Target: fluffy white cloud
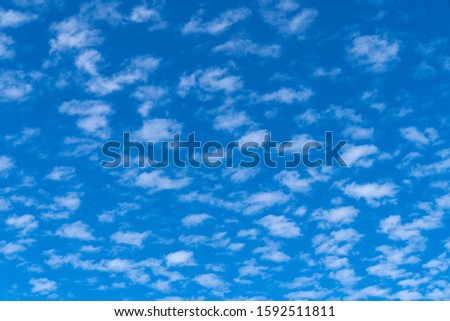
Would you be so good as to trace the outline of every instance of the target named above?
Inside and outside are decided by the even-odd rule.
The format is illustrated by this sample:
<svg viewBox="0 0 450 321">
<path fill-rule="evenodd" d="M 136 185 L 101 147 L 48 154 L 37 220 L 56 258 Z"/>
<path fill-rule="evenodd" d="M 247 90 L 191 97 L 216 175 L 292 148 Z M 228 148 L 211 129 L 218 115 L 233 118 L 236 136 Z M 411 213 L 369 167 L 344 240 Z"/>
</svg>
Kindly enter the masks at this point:
<svg viewBox="0 0 450 321">
<path fill-rule="evenodd" d="M 230 75 L 228 69 L 222 68 L 209 68 L 204 70 L 198 70 L 189 75 L 185 75 L 181 77 L 178 86 L 178 94 L 183 97 L 187 95 L 189 92 L 194 91 L 200 99 L 211 99 L 210 93 L 222 92 L 229 94 L 234 92 L 242 88 L 243 84 L 239 76 Z"/>
<path fill-rule="evenodd" d="M 0 175 L 4 175 L 5 174 L 14 167 L 14 163 L 13 159 L 7 156 L 1 155 L 0 156 Z"/>
<path fill-rule="evenodd" d="M 387 37 L 378 35 L 367 35 L 363 36 L 358 36 L 353 39 L 352 45 L 349 49 L 350 58 L 360 65 L 365 67 L 372 72 L 383 72 L 388 68 L 389 64 L 399 59 L 398 54 L 400 47 L 400 43 L 394 40 L 390 41 Z"/>
<path fill-rule="evenodd" d="M 373 138 L 374 131 L 374 127 L 366 128 L 365 128 L 357 126 L 347 126 L 343 132 L 343 134 L 350 137 L 354 140 L 358 140 L 371 139 Z"/>
<path fill-rule="evenodd" d="M 290 198 L 290 196 L 283 193 L 279 191 L 275 191 L 271 192 L 260 192 L 249 195 L 243 202 L 247 205 L 243 211 L 244 214 L 253 214 L 258 212 L 266 208 L 272 207 L 272 206 L 286 203 Z"/>
<path fill-rule="evenodd" d="M 66 181 L 70 180 L 74 177 L 75 171 L 75 167 L 57 166 L 52 169 L 52 170 L 45 178 L 50 180 L 57 181 Z"/>
<path fill-rule="evenodd" d="M 147 239 L 150 234 L 148 231 L 140 233 L 138 232 L 127 231 L 123 232 L 122 230 L 111 235 L 111 240 L 118 244 L 122 244 L 134 246 L 138 247 L 142 247 L 142 243 Z"/>
<path fill-rule="evenodd" d="M 376 155 L 380 152 L 377 147 L 373 145 L 363 145 L 357 146 L 349 144 L 346 144 L 343 149 L 341 156 L 342 158 L 348 166 L 365 167 L 371 167 L 373 164 L 373 159 L 368 156 Z"/>
<path fill-rule="evenodd" d="M 18 253 L 25 251 L 26 249 L 23 245 L 15 243 L 11 243 L 12 242 L 2 245 L 2 243 L 0 243 L 0 253 L 6 256 L 6 258 L 13 257 L 14 257 L 15 254 Z"/>
<path fill-rule="evenodd" d="M 281 246 L 280 243 L 278 243 L 268 240 L 266 240 L 266 245 L 261 247 L 255 248 L 253 252 L 253 253 L 260 254 L 262 259 L 278 263 L 286 262 L 292 259 L 286 254 L 280 250 Z"/>
<path fill-rule="evenodd" d="M 406 128 L 401 128 L 400 131 L 401 135 L 406 139 L 414 143 L 418 146 L 425 145 L 433 142 L 437 140 L 439 136 L 438 135 L 437 131 L 433 128 L 427 128 L 423 133 L 418 130 L 417 128 L 413 127 L 408 127 Z"/>
<path fill-rule="evenodd" d="M 237 183 L 242 183 L 247 181 L 251 179 L 257 175 L 260 171 L 260 169 L 256 168 L 225 168 L 223 172 L 223 176 L 225 177 L 229 177 L 232 182 Z"/>
<path fill-rule="evenodd" d="M 292 88 L 282 88 L 278 90 L 271 93 L 264 94 L 260 98 L 262 102 L 276 102 L 281 103 L 290 104 L 298 102 L 299 103 L 308 101 L 313 95 L 315 93 L 311 89 L 307 88 L 294 89 Z"/>
<path fill-rule="evenodd" d="M 353 291 L 351 293 L 347 298 L 349 300 L 362 300 L 370 298 L 385 298 L 389 297 L 390 289 L 385 289 L 381 288 L 378 286 L 369 286 L 362 289 Z"/>
<path fill-rule="evenodd" d="M 317 254 L 325 254 L 345 256 L 349 255 L 349 253 L 353 248 L 354 245 L 359 241 L 362 236 L 355 230 L 350 228 L 331 232 L 329 235 L 323 234 L 318 234 L 313 238 L 312 243 L 314 247 Z"/>
<path fill-rule="evenodd" d="M 167 24 L 163 21 L 160 13 L 154 8 L 150 8 L 146 5 L 139 5 L 132 8 L 129 18 L 133 23 L 145 23 L 150 24 L 149 29 L 151 31 L 165 28 Z"/>
<path fill-rule="evenodd" d="M 5 71 L 0 74 L 0 102 L 18 101 L 22 101 L 28 98 L 29 94 L 33 91 L 33 83 L 35 79 L 39 77 L 39 75 L 34 73 L 30 74 L 26 74 L 21 71 L 16 71 L 8 70 L 10 71 Z"/>
<path fill-rule="evenodd" d="M 221 113 L 214 118 L 213 128 L 217 130 L 225 130 L 231 132 L 235 131 L 235 130 L 244 126 L 250 126 L 254 124 L 249 117 L 246 112 L 243 111 L 237 112 L 233 110 L 228 110 L 228 111 Z"/>
<path fill-rule="evenodd" d="M 79 116 L 77 122 L 77 126 L 87 134 L 95 136 L 104 139 L 108 138 L 110 134 L 110 131 L 108 123 L 108 116 L 114 112 L 109 104 L 99 100 L 90 100 L 84 101 L 73 100 L 63 103 L 59 108 L 60 113 L 72 116 Z"/>
<path fill-rule="evenodd" d="M 323 68 L 317 68 L 312 74 L 313 77 L 318 78 L 327 77 L 333 79 L 342 74 L 342 69 L 340 68 L 334 68 L 327 70 Z"/>
<path fill-rule="evenodd" d="M 2 8 L 0 8 L 0 29 L 3 28 L 14 28 L 33 21 L 37 19 L 38 16 L 35 14 L 17 11 L 18 10 L 11 10 L 13 9 L 6 10 Z"/>
<path fill-rule="evenodd" d="M 163 104 L 168 101 L 167 97 L 168 91 L 166 88 L 159 86 L 142 86 L 137 88 L 135 92 L 133 93 L 133 97 L 142 102 L 138 109 L 138 111 L 143 118 L 147 117 L 150 111 L 155 107 Z"/>
<path fill-rule="evenodd" d="M 66 238 L 83 240 L 86 241 L 93 240 L 95 239 L 91 233 L 89 226 L 84 223 L 80 221 L 75 221 L 77 222 L 62 225 L 56 232 L 55 234 L 58 236 Z"/>
<path fill-rule="evenodd" d="M 132 59 L 127 67 L 120 71 L 110 76 L 106 76 L 96 75 L 87 82 L 87 91 L 98 95 L 103 96 L 122 90 L 125 85 L 130 85 L 140 81 L 145 81 L 150 73 L 157 69 L 160 63 L 160 59 L 155 58 L 151 56 L 139 56 Z M 84 65 L 83 68 L 87 68 L 89 66 Z"/>
<path fill-rule="evenodd" d="M 285 238 L 296 238 L 300 236 L 300 229 L 295 223 L 295 222 L 287 218 L 283 215 L 279 216 L 271 215 L 267 215 L 256 222 L 267 229 L 268 229 L 270 235 Z"/>
<path fill-rule="evenodd" d="M 57 290 L 57 283 L 46 278 L 41 278 L 37 279 L 34 278 L 30 279 L 29 284 L 32 285 L 32 290 L 31 288 L 32 293 L 36 293 L 39 294 L 44 295 L 48 294 Z"/>
<path fill-rule="evenodd" d="M 352 183 L 345 185 L 340 184 L 340 187 L 345 194 L 353 198 L 358 199 L 364 198 L 368 204 L 374 206 L 378 206 L 386 202 L 390 202 L 395 201 L 394 197 L 395 197 L 398 191 L 398 186 L 390 182 L 382 183 L 376 183 L 358 184 L 352 181 Z"/>
<path fill-rule="evenodd" d="M 219 16 L 208 22 L 204 22 L 201 17 L 203 13 L 202 11 L 197 12 L 190 20 L 190 21 L 183 26 L 182 31 L 183 34 L 206 33 L 212 35 L 217 35 L 224 32 L 232 26 L 237 23 L 245 20 L 251 15 L 251 11 L 246 8 L 236 8 L 225 11 L 219 15 Z"/>
<path fill-rule="evenodd" d="M 141 128 L 133 133 L 133 136 L 142 142 L 157 142 L 172 139 L 175 134 L 181 130 L 182 126 L 176 120 L 170 119 L 154 118 L 156 119 L 149 119 L 144 121 Z"/>
<path fill-rule="evenodd" d="M 77 17 L 70 17 L 60 22 L 55 23 L 51 26 L 51 30 L 56 34 L 56 37 L 50 40 L 51 51 L 53 52 L 77 49 L 77 50 L 97 45 L 101 43 L 103 39 L 99 30 L 93 28 L 85 21 Z"/>
<path fill-rule="evenodd" d="M 321 220 L 320 227 L 325 228 L 329 227 L 331 225 L 342 225 L 352 223 L 355 219 L 358 214 L 359 214 L 359 210 L 352 206 L 346 206 L 344 207 L 339 207 L 328 210 L 321 209 L 314 211 L 312 215 L 313 219 Z"/>
<path fill-rule="evenodd" d="M 41 131 L 40 128 L 32 128 L 27 127 L 23 128 L 20 134 L 14 135 L 9 135 L 5 136 L 5 140 L 12 141 L 13 146 L 18 146 L 22 145 L 26 143 L 32 139 L 40 135 Z"/>
<path fill-rule="evenodd" d="M 170 253 L 165 257 L 167 265 L 170 266 L 191 266 L 196 265 L 196 263 L 193 256 L 195 254 L 191 251 L 180 250 L 180 251 Z"/>
<path fill-rule="evenodd" d="M 93 49 L 89 49 L 84 51 L 77 56 L 75 61 L 75 65 L 77 69 L 88 74 L 92 76 L 97 76 L 98 74 L 98 64 L 103 61 L 103 59 L 101 55 L 97 50 Z"/>
<path fill-rule="evenodd" d="M 196 276 L 193 280 L 201 286 L 210 289 L 214 295 L 222 297 L 225 293 L 229 292 L 228 288 L 228 284 L 224 281 L 217 275 L 212 273 L 206 273 L 208 274 L 203 274 Z"/>
<path fill-rule="evenodd" d="M 14 57 L 15 56 L 15 52 L 13 48 L 14 43 L 15 43 L 13 39 L 10 37 L 2 33 L 0 33 L 0 60 L 5 59 L 10 59 Z"/>
<path fill-rule="evenodd" d="M 299 6 L 296 1 L 276 0 L 261 0 L 261 12 L 265 22 L 275 27 L 282 34 L 287 36 L 292 35 L 296 36 L 300 39 L 304 38 L 305 32 L 307 31 L 318 16 L 318 11 L 312 8 L 304 8 L 300 10 Z"/>
<path fill-rule="evenodd" d="M 25 215 L 19 216 L 13 215 L 15 216 L 11 216 L 6 219 L 6 223 L 9 227 L 20 230 L 20 235 L 24 235 L 38 228 L 39 224 L 34 215 L 26 214 Z"/>
<path fill-rule="evenodd" d="M 342 285 L 347 287 L 355 285 L 355 284 L 363 278 L 356 276 L 356 274 L 354 270 L 350 268 L 346 268 L 341 270 L 330 272 L 329 276 L 333 279 L 342 284 Z"/>
<path fill-rule="evenodd" d="M 189 228 L 190 227 L 192 227 L 197 226 L 202 224 L 207 220 L 212 219 L 214 218 L 210 215 L 203 213 L 201 214 L 193 214 L 185 216 L 182 220 L 183 227 L 184 226 Z"/>
<path fill-rule="evenodd" d="M 174 190 L 182 189 L 191 183 L 191 179 L 187 177 L 179 178 L 171 178 L 163 175 L 164 172 L 161 170 L 155 170 L 149 173 L 142 173 L 137 176 L 135 183 L 135 185 L 144 188 L 148 189 L 151 191 Z"/>
<path fill-rule="evenodd" d="M 234 38 L 222 44 L 217 46 L 212 49 L 213 52 L 222 52 L 228 55 L 243 56 L 254 55 L 265 58 L 276 58 L 280 56 L 281 51 L 281 47 L 275 44 L 269 45 L 260 45 L 255 43 L 248 39 L 244 38 Z"/>
<path fill-rule="evenodd" d="M 64 209 L 72 211 L 76 211 L 79 207 L 81 203 L 80 196 L 80 194 L 75 192 L 71 192 L 69 193 L 68 193 L 64 196 L 60 196 L 54 197 L 54 203 L 57 209 Z"/>
</svg>

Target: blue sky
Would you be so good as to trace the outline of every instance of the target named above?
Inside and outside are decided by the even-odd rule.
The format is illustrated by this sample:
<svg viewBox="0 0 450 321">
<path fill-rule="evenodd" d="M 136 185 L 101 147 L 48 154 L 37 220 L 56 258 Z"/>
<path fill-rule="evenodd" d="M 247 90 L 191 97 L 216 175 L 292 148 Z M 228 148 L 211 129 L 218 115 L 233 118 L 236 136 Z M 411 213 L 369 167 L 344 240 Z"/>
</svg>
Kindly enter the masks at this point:
<svg viewBox="0 0 450 321">
<path fill-rule="evenodd" d="M 0 298 L 6 300 L 160 300 L 164 299 L 217 300 L 267 299 L 272 300 L 450 300 L 450 187 L 449 106 L 450 84 L 450 2 L 442 1 L 355 0 L 346 2 L 281 0 L 202 2 L 7 0 L 0 5 L 0 230 Z M 177 130 L 185 135 L 195 131 L 197 139 L 227 141 L 262 138 L 269 131 L 275 140 L 302 142 L 313 139 L 323 142 L 324 132 L 332 130 L 336 139 L 349 140 L 342 153 L 349 167 L 249 168 L 119 168 L 100 168 L 102 143 L 120 139 L 125 131 L 144 141 L 169 139 Z"/>
</svg>

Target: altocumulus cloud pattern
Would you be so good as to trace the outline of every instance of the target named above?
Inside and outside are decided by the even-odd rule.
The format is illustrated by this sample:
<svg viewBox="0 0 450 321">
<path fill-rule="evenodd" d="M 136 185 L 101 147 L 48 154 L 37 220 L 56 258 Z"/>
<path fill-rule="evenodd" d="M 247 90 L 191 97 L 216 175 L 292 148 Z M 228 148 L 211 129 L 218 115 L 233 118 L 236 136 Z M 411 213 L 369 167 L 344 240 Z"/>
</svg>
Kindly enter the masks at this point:
<svg viewBox="0 0 450 321">
<path fill-rule="evenodd" d="M 450 182 L 449 114 L 450 76 L 450 2 L 442 0 L 418 1 L 358 0 L 344 1 L 272 0 L 250 1 L 105 1 L 3 0 L 0 6 L 0 188 L 0 299 L 29 299 L 86 300 L 153 299 L 229 300 L 233 299 L 342 300 L 450 300 Z M 101 168 L 103 143 L 121 139 L 124 131 L 143 141 L 169 140 L 176 132 L 192 133 L 201 140 L 236 141 L 260 141 L 268 131 L 275 140 L 299 143 L 311 140 L 322 142 L 325 131 L 333 131 L 335 139 L 348 140 L 341 153 L 349 167 L 331 166 L 288 168 L 259 166 L 248 168 L 141 168 Z"/>
</svg>

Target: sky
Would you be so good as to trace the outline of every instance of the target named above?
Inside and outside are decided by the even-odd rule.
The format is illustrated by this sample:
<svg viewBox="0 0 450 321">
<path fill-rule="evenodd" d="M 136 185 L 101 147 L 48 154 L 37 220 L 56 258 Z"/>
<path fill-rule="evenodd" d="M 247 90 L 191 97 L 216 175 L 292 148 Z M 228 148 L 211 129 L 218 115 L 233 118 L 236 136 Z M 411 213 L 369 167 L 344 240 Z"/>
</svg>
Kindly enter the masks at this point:
<svg viewBox="0 0 450 321">
<path fill-rule="evenodd" d="M 364 0 L 334 1 L 280 0 L 238 1 L 124 1 L 3 0 L 0 7 L 0 300 L 450 300 L 450 147 L 448 143 L 450 115 L 450 2 L 441 0 L 419 1 Z M 348 141 L 341 153 L 348 166 L 286 167 L 178 168 L 101 167 L 103 143 L 121 140 L 125 131 L 141 141 L 166 141 L 179 131 L 183 137 L 194 132 L 200 141 L 260 141 L 268 131 L 276 141 L 324 141 L 324 132 L 332 131 L 335 139 Z"/>
</svg>

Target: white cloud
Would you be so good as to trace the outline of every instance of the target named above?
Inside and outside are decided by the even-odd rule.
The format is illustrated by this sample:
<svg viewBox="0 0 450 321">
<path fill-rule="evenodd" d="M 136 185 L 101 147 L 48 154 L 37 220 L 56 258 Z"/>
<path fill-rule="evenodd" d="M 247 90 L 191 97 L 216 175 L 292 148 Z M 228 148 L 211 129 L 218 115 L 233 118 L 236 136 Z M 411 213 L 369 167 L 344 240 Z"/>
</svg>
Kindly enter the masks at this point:
<svg viewBox="0 0 450 321">
<path fill-rule="evenodd" d="M 142 142 L 157 142 L 172 139 L 175 134 L 181 130 L 181 125 L 176 120 L 170 119 L 154 118 L 156 119 L 149 119 L 144 121 L 141 128 L 133 133 L 136 138 Z"/>
<path fill-rule="evenodd" d="M 349 255 L 349 253 L 353 248 L 354 245 L 359 241 L 362 236 L 355 230 L 350 228 L 348 229 L 343 229 L 336 231 L 332 231 L 329 235 L 323 234 L 319 234 L 314 237 L 312 241 L 313 247 L 315 248 L 316 254 L 325 254 L 345 256 Z"/>
<path fill-rule="evenodd" d="M 259 265 L 257 265 L 257 261 L 255 259 L 251 259 L 244 262 L 244 264 L 239 270 L 239 276 L 242 277 L 250 277 L 259 276 L 264 277 L 265 275 L 264 271 L 268 269 L 267 267 Z"/>
<path fill-rule="evenodd" d="M 389 64 L 399 59 L 398 54 L 400 47 L 399 43 L 394 40 L 391 41 L 384 36 L 374 35 L 367 35 L 363 36 L 358 36 L 353 39 L 352 45 L 348 50 L 350 58 L 360 65 L 365 67 L 372 72 L 383 72 L 388 68 Z"/>
<path fill-rule="evenodd" d="M 352 292 L 347 298 L 349 300 L 362 300 L 370 298 L 382 298 L 386 299 L 390 297 L 389 296 L 390 289 L 385 289 L 381 288 L 378 286 L 369 286 L 367 287 L 359 290 L 353 291 Z"/>
<path fill-rule="evenodd" d="M 17 253 L 19 253 L 25 251 L 26 249 L 23 245 L 14 243 L 8 243 L 2 246 L 0 244 L 0 253 L 4 255 L 8 258 L 8 257 L 12 257 Z"/>
<path fill-rule="evenodd" d="M 93 49 L 88 49 L 83 52 L 77 56 L 75 61 L 75 65 L 79 70 L 88 74 L 92 76 L 97 76 L 98 74 L 98 63 L 102 62 L 103 60 L 102 56 L 101 55 L 97 50 Z"/>
<path fill-rule="evenodd" d="M 74 177 L 75 171 L 75 167 L 57 166 L 52 169 L 52 170 L 45 178 L 50 180 L 57 181 L 66 181 L 70 180 Z"/>
<path fill-rule="evenodd" d="M 450 158 L 446 158 L 448 159 L 441 160 L 430 164 L 424 165 L 419 165 L 412 168 L 411 173 L 414 176 L 419 178 L 421 177 L 425 177 L 434 175 L 438 175 L 447 172 L 450 168 Z"/>
<path fill-rule="evenodd" d="M 334 118 L 338 120 L 347 120 L 351 121 L 355 123 L 359 123 L 363 121 L 362 116 L 358 114 L 356 114 L 355 110 L 350 108 L 344 108 L 340 106 L 338 106 L 332 105 L 326 112 L 334 113 L 333 114 Z"/>
<path fill-rule="evenodd" d="M 348 258 L 344 257 L 330 256 L 326 256 L 324 259 L 324 263 L 327 269 L 330 270 L 338 270 L 349 266 Z"/>
<path fill-rule="evenodd" d="M 256 168 L 225 168 L 223 172 L 223 176 L 225 177 L 229 177 L 232 182 L 235 183 L 242 183 L 247 181 L 255 177 L 260 171 L 260 169 Z"/>
<path fill-rule="evenodd" d="M 246 112 L 243 111 L 237 112 L 233 110 L 229 110 L 216 116 L 213 124 L 213 128 L 217 130 L 225 130 L 231 132 L 235 131 L 235 130 L 244 126 L 249 126 L 254 124 L 250 119 Z"/>
<path fill-rule="evenodd" d="M 279 191 L 275 191 L 271 192 L 259 192 L 249 195 L 243 202 L 247 205 L 243 210 L 243 214 L 253 214 L 258 212 L 266 208 L 271 207 L 275 205 L 280 205 L 286 203 L 290 198 L 290 196 L 283 193 Z"/>
<path fill-rule="evenodd" d="M 0 197 L 0 212 L 2 211 L 6 211 L 10 209 L 11 203 L 10 201 L 4 198 Z"/>
<path fill-rule="evenodd" d="M 68 209 L 66 210 L 75 211 L 79 208 L 81 202 L 79 193 L 71 192 L 69 193 L 68 193 L 64 196 L 60 196 L 54 197 L 54 202 L 57 208 Z"/>
<path fill-rule="evenodd" d="M 37 19 L 38 16 L 35 14 L 22 12 L 15 10 L 11 10 L 13 9 L 6 10 L 2 8 L 0 8 L 0 29 L 3 28 L 14 28 L 33 21 Z"/>
<path fill-rule="evenodd" d="M 108 77 L 97 75 L 92 78 L 86 83 L 88 91 L 97 95 L 104 96 L 123 89 L 124 85 L 129 85 L 141 81 L 145 81 L 150 73 L 157 69 L 161 60 L 148 55 L 146 56 L 139 56 L 132 59 L 127 67 L 120 71 Z"/>
<path fill-rule="evenodd" d="M 277 44 L 267 45 L 260 45 L 255 43 L 248 39 L 244 38 L 234 38 L 222 44 L 217 46 L 212 49 L 213 52 L 222 52 L 228 55 L 242 56 L 253 55 L 265 58 L 276 58 L 280 56 L 281 51 L 281 47 Z"/>
<path fill-rule="evenodd" d="M 222 296 L 226 293 L 229 292 L 228 288 L 228 284 L 221 279 L 218 275 L 211 273 L 206 273 L 208 274 L 203 274 L 196 276 L 193 280 L 203 287 L 210 289 L 211 289 L 212 293 L 217 296 Z"/>
<path fill-rule="evenodd" d="M 322 299 L 327 295 L 329 294 L 329 291 L 325 290 L 308 290 L 304 291 L 298 291 L 289 293 L 283 296 L 285 297 L 289 300 L 298 301 L 317 301 Z"/>
<path fill-rule="evenodd" d="M 400 131 L 401 135 L 406 139 L 414 143 L 418 146 L 425 145 L 433 142 L 437 140 L 439 136 L 438 135 L 437 131 L 433 128 L 427 128 L 423 133 L 418 130 L 417 128 L 413 127 L 408 127 L 406 128 L 401 128 Z"/>
<path fill-rule="evenodd" d="M 237 236 L 243 238 L 256 239 L 259 233 L 257 229 L 248 229 L 244 230 L 240 230 L 237 232 Z"/>
<path fill-rule="evenodd" d="M 147 117 L 150 111 L 155 107 L 164 104 L 169 100 L 166 97 L 169 91 L 165 88 L 160 86 L 141 86 L 136 89 L 132 96 L 138 100 L 143 102 L 138 109 L 139 114 L 143 117 Z"/>
<path fill-rule="evenodd" d="M 212 219 L 214 218 L 210 215 L 203 213 L 201 214 L 194 214 L 188 215 L 183 218 L 181 222 L 182 222 L 183 226 L 188 227 L 188 228 L 191 227 L 197 226 L 202 224 L 207 220 Z"/>
<path fill-rule="evenodd" d="M 352 223 L 355 219 L 358 214 L 359 214 L 359 210 L 351 206 L 347 206 L 343 207 L 334 208 L 329 210 L 320 209 L 313 212 L 312 215 L 313 219 L 324 221 L 320 223 L 320 227 L 327 228 L 331 225 L 342 225 Z"/>
<path fill-rule="evenodd" d="M 143 188 L 148 189 L 151 191 L 174 190 L 182 189 L 191 183 L 191 179 L 187 177 L 181 178 L 171 178 L 163 175 L 164 172 L 161 170 L 155 170 L 149 173 L 142 173 L 137 176 L 135 183 L 135 185 Z"/>
<path fill-rule="evenodd" d="M 132 8 L 129 18 L 131 22 L 144 24 L 143 23 L 150 24 L 149 29 L 151 31 L 163 29 L 168 25 L 163 20 L 160 13 L 154 8 L 150 8 L 146 5 L 139 5 Z"/>
<path fill-rule="evenodd" d="M 254 249 L 253 253 L 260 254 L 262 259 L 267 260 L 278 263 L 286 262 L 292 259 L 287 255 L 284 252 L 280 251 L 280 244 L 269 240 L 266 240 L 266 245 L 261 247 L 259 247 Z"/>
<path fill-rule="evenodd" d="M 39 224 L 34 215 L 26 214 L 25 215 L 19 216 L 13 215 L 15 216 L 11 216 L 6 219 L 6 224 L 12 228 L 20 230 L 20 235 L 24 235 L 38 228 Z"/>
<path fill-rule="evenodd" d="M 13 49 L 14 41 L 12 38 L 2 33 L 0 33 L 0 60 L 5 59 L 10 59 L 14 57 L 15 55 L 15 50 Z"/>
<path fill-rule="evenodd" d="M 40 128 L 31 128 L 25 127 L 20 134 L 16 135 L 9 135 L 5 136 L 6 141 L 7 140 L 12 141 L 13 145 L 13 146 L 17 146 L 25 144 L 27 142 L 33 138 L 39 136 L 41 132 Z"/>
<path fill-rule="evenodd" d="M 5 71 L 0 74 L 0 101 L 22 101 L 28 98 L 29 94 L 33 91 L 33 81 L 39 76 L 36 74 L 26 74 L 21 71 L 13 71 Z"/>
<path fill-rule="evenodd" d="M 88 23 L 77 17 L 70 17 L 60 22 L 55 23 L 51 26 L 51 30 L 56 33 L 56 37 L 50 40 L 51 52 L 59 51 L 63 51 L 75 49 L 82 49 L 100 44 L 103 40 L 99 30 L 93 28 Z"/>
<path fill-rule="evenodd" d="M 122 244 L 134 246 L 138 247 L 142 247 L 142 243 L 147 239 L 150 234 L 148 231 L 140 233 L 136 232 L 129 231 L 125 231 L 125 232 L 120 231 L 111 235 L 111 240 L 118 244 Z"/>
<path fill-rule="evenodd" d="M 373 159 L 369 158 L 369 156 L 375 155 L 379 153 L 379 151 L 377 147 L 373 145 L 362 145 L 358 146 L 346 144 L 343 149 L 341 156 L 342 158 L 348 166 L 365 167 L 367 168 L 373 166 Z"/>
<path fill-rule="evenodd" d="M 228 69 L 224 68 L 210 68 L 203 70 L 198 70 L 189 75 L 185 75 L 181 77 L 178 86 L 178 94 L 183 97 L 192 91 L 196 92 L 200 99 L 209 99 L 211 93 L 223 92 L 229 94 L 234 92 L 242 88 L 243 84 L 240 77 L 230 75 Z"/>
<path fill-rule="evenodd" d="M 317 68 L 312 74 L 313 77 L 315 78 L 319 78 L 326 77 L 334 79 L 342 73 L 342 69 L 340 68 L 334 68 L 327 70 L 323 68 Z"/>
<path fill-rule="evenodd" d="M 57 290 L 57 283 L 46 278 L 41 278 L 37 279 L 34 278 L 30 279 L 29 284 L 32 285 L 32 290 L 31 288 L 32 293 L 35 293 L 44 295 L 48 294 Z"/>
<path fill-rule="evenodd" d="M 196 263 L 193 257 L 194 252 L 190 251 L 181 250 L 179 251 L 170 253 L 165 257 L 167 265 L 170 266 L 192 266 L 196 265 Z"/>
<path fill-rule="evenodd" d="M 299 103 L 308 101 L 313 95 L 315 93 L 311 89 L 307 88 L 294 89 L 292 88 L 282 88 L 278 90 L 271 93 L 264 94 L 260 98 L 262 102 L 277 102 L 281 103 L 290 104 L 298 102 Z"/>
<path fill-rule="evenodd" d="M 357 276 L 354 270 L 350 268 L 346 268 L 341 270 L 330 272 L 329 276 L 333 279 L 340 283 L 344 286 L 348 287 L 350 286 L 354 286 L 357 282 L 361 280 L 362 278 Z"/>
<path fill-rule="evenodd" d="M 366 128 L 365 128 L 357 126 L 347 126 L 343 132 L 343 134 L 350 137 L 354 140 L 358 140 L 371 139 L 373 138 L 374 131 L 374 127 Z"/>
<path fill-rule="evenodd" d="M 298 171 L 290 170 L 283 170 L 273 177 L 283 185 L 289 188 L 289 190 L 295 193 L 308 193 L 311 189 L 311 185 L 316 182 L 321 181 L 327 181 L 330 177 L 321 173 L 317 173 L 315 169 L 308 170 L 309 176 L 304 178 L 301 177 Z"/>
<path fill-rule="evenodd" d="M 395 197 L 398 191 L 398 186 L 392 183 L 388 182 L 380 184 L 381 183 L 376 183 L 358 184 L 354 182 L 343 186 L 339 186 L 345 194 L 353 198 L 358 199 L 364 198 L 368 204 L 374 206 L 378 206 L 386 202 L 390 202 L 395 201 L 394 197 Z"/>
<path fill-rule="evenodd" d="M 14 163 L 13 159 L 7 156 L 1 155 L 0 156 L 0 175 L 4 175 L 9 171 L 15 166 Z"/>
<path fill-rule="evenodd" d="M 92 240 L 94 240 L 94 238 L 90 231 L 89 226 L 84 223 L 80 221 L 75 221 L 77 222 L 62 225 L 56 232 L 55 234 L 58 236 L 66 238 L 83 240 L 87 241 Z"/>
<path fill-rule="evenodd" d="M 304 124 L 309 125 L 316 123 L 320 120 L 321 116 L 320 114 L 313 109 L 309 108 L 303 113 L 296 117 L 296 121 L 297 120 L 302 123 L 306 123 Z"/>
<path fill-rule="evenodd" d="M 77 122 L 77 126 L 87 134 L 95 136 L 104 139 L 109 137 L 110 133 L 108 122 L 108 116 L 114 112 L 109 104 L 99 100 L 88 100 L 84 101 L 72 100 L 64 103 L 59 108 L 60 113 L 72 116 L 79 116 Z"/>
<path fill-rule="evenodd" d="M 284 238 L 296 238 L 301 235 L 299 227 L 295 223 L 295 222 L 287 218 L 283 215 L 279 216 L 271 215 L 267 215 L 256 222 L 264 227 L 269 230 L 269 235 L 276 236 Z"/>
<path fill-rule="evenodd" d="M 298 11 L 299 5 L 293 1 L 279 0 L 281 1 L 273 0 L 263 0 L 259 2 L 262 4 L 261 13 L 265 22 L 277 28 L 278 32 L 284 35 L 293 35 L 302 40 L 305 36 L 305 32 L 310 28 L 312 24 L 318 16 L 318 11 L 312 8 L 304 8 Z"/>
<path fill-rule="evenodd" d="M 197 12 L 190 20 L 190 21 L 183 26 L 182 31 L 183 34 L 206 33 L 212 35 L 217 35 L 227 30 L 232 26 L 237 23 L 245 20 L 251 15 L 251 11 L 246 8 L 236 8 L 234 9 L 230 9 L 222 13 L 214 19 L 208 22 L 204 22 L 201 17 L 203 13 L 202 11 Z"/>
</svg>

